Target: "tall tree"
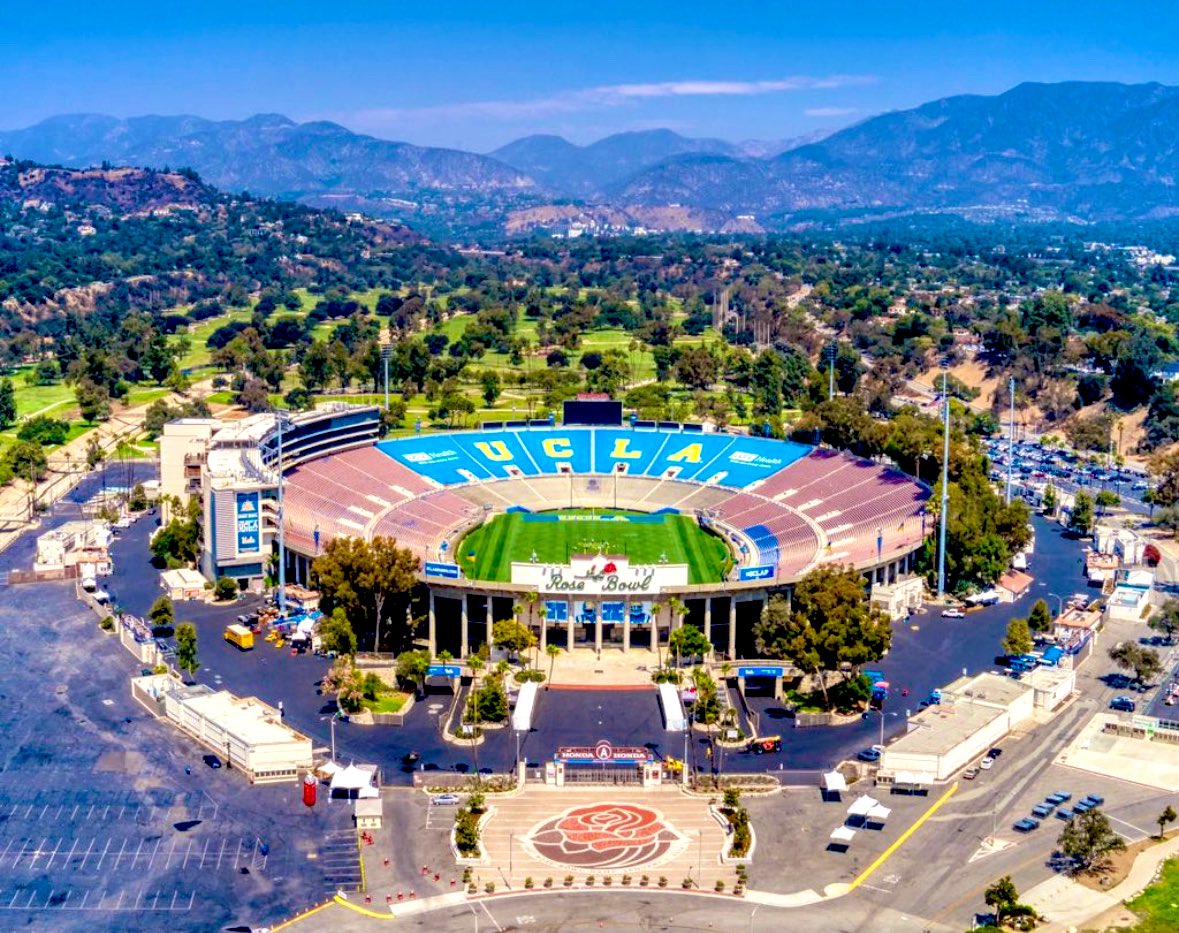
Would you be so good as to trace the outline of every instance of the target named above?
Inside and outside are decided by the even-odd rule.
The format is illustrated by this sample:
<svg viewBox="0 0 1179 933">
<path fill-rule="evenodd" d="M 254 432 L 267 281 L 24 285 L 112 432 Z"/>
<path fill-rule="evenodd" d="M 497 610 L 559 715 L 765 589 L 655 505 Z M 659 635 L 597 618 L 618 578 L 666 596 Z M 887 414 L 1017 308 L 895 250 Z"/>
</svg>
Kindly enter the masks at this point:
<svg viewBox="0 0 1179 933">
<path fill-rule="evenodd" d="M 1027 619 L 1015 618 L 1010 621 L 1007 627 L 1006 634 L 1002 641 L 1002 648 L 1007 655 L 1014 656 L 1025 654 L 1031 651 L 1033 643 Z"/>
<path fill-rule="evenodd" d="M 1077 534 L 1082 535 L 1087 534 L 1093 527 L 1093 499 L 1083 491 L 1078 491 L 1075 496 L 1073 508 L 1070 513 L 1068 528 Z"/>
<path fill-rule="evenodd" d="M 1083 869 L 1089 870 L 1101 867 L 1108 860 L 1110 853 L 1125 850 L 1125 841 L 1113 829 L 1108 817 L 1099 809 L 1093 809 L 1070 818 L 1058 840 L 1059 849 L 1067 856 L 1077 860 Z"/>
<path fill-rule="evenodd" d="M 388 609 L 391 598 L 401 603 L 404 610 L 415 583 L 420 561 L 410 550 L 398 547 L 394 539 L 377 535 L 369 542 L 356 538 L 334 537 L 312 564 L 312 575 L 323 595 L 324 611 L 331 613 L 339 606 L 354 624 L 360 623 L 364 632 L 371 636 L 374 651 L 380 650 L 382 625 L 389 619 Z M 408 627 L 399 643 L 410 635 Z"/>
<path fill-rule="evenodd" d="M 1052 616 L 1047 602 L 1043 599 L 1038 599 L 1032 606 L 1028 619 L 1028 626 L 1034 632 L 1040 633 L 1047 632 L 1052 626 Z"/>
<path fill-rule="evenodd" d="M 175 636 L 176 640 L 176 664 L 179 669 L 187 673 L 191 679 L 196 674 L 200 667 L 197 650 L 197 630 L 191 622 L 182 622 L 176 628 Z"/>
<path fill-rule="evenodd" d="M 0 379 L 0 428 L 7 428 L 15 422 L 17 415 L 14 384 L 10 378 Z"/>
</svg>

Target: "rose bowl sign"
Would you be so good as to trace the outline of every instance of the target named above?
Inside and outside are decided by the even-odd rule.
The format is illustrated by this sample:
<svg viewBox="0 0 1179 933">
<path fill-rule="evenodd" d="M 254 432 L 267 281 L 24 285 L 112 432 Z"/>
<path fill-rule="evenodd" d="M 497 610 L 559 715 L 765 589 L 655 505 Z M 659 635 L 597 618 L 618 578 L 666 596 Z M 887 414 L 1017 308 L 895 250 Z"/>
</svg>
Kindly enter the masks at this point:
<svg viewBox="0 0 1179 933">
<path fill-rule="evenodd" d="M 530 585 L 543 594 L 584 595 L 656 595 L 666 588 L 686 585 L 688 581 L 688 566 L 684 564 L 631 565 L 627 557 L 619 555 L 573 555 L 569 565 L 512 562 L 511 583 Z"/>
</svg>

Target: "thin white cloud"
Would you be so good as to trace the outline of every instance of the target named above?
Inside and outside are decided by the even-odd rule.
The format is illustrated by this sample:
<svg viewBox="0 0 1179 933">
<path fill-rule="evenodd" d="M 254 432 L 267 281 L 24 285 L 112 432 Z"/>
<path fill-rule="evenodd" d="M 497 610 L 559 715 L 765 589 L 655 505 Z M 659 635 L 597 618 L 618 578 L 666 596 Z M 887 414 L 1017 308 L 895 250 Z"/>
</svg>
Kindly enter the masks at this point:
<svg viewBox="0 0 1179 933">
<path fill-rule="evenodd" d="M 744 81 L 738 80 L 687 80 L 607 85 L 567 91 L 533 99 L 471 101 L 413 108 L 373 108 L 349 114 L 342 122 L 370 127 L 409 122 L 419 123 L 446 120 L 478 118 L 494 120 L 513 120 L 542 117 L 623 106 L 649 100 L 686 97 L 731 96 L 754 96 L 795 91 L 836 89 L 873 83 L 877 79 L 870 75 L 837 75 L 823 77 L 797 76 L 771 80 Z"/>
<path fill-rule="evenodd" d="M 858 108 L 852 107 L 817 107 L 804 109 L 803 114 L 808 117 L 825 118 L 848 116 L 858 112 Z"/>
</svg>

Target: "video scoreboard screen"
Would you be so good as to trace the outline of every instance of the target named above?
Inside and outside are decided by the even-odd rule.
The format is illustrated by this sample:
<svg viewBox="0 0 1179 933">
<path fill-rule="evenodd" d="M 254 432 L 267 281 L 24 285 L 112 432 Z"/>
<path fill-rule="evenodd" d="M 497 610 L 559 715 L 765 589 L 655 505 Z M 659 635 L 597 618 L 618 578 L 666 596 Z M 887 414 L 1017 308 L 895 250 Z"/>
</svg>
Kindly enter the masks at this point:
<svg viewBox="0 0 1179 933">
<path fill-rule="evenodd" d="M 622 402 L 611 400 L 569 400 L 564 403 L 564 423 L 568 425 L 617 426 L 622 424 Z"/>
</svg>

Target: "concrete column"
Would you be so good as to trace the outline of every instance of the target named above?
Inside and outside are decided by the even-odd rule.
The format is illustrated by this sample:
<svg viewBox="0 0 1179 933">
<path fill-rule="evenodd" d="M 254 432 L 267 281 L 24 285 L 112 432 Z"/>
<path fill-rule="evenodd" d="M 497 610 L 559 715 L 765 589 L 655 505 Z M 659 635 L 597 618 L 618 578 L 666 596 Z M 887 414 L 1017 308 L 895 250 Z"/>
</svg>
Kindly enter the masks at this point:
<svg viewBox="0 0 1179 933">
<path fill-rule="evenodd" d="M 736 608 L 737 602 L 735 597 L 730 597 L 728 636 L 728 655 L 730 660 L 736 660 Z"/>
<path fill-rule="evenodd" d="M 603 637 L 602 602 L 598 601 L 595 605 L 595 648 L 599 655 L 602 649 Z"/>
<path fill-rule="evenodd" d="M 629 652 L 630 646 L 631 628 L 630 617 L 630 603 L 624 604 L 623 653 Z"/>
<path fill-rule="evenodd" d="M 464 593 L 461 599 L 460 632 L 460 659 L 466 658 L 469 652 L 469 627 L 468 604 L 468 596 Z"/>
<path fill-rule="evenodd" d="M 547 646 L 547 616 L 542 613 L 539 617 L 540 627 L 539 650 L 539 657 L 543 657 Z"/>
<path fill-rule="evenodd" d="M 493 618 L 492 615 L 492 598 L 489 594 L 485 599 L 485 622 L 486 640 L 489 648 L 489 652 L 494 649 Z"/>
<path fill-rule="evenodd" d="M 433 589 L 431 589 L 429 598 L 428 621 L 428 649 L 432 658 L 437 654 L 436 632 L 435 594 Z"/>
<path fill-rule="evenodd" d="M 650 620 L 649 651 L 658 652 L 659 637 L 658 620 L 658 613 L 652 613 Z"/>
<path fill-rule="evenodd" d="M 712 597 L 705 597 L 704 602 L 704 611 L 703 634 L 711 646 L 712 617 L 711 616 L 711 607 Z M 709 653 L 711 654 L 711 648 Z"/>
<path fill-rule="evenodd" d="M 572 652 L 574 645 L 574 637 L 575 609 L 576 603 L 570 603 L 567 619 L 567 636 L 566 651 Z"/>
</svg>

